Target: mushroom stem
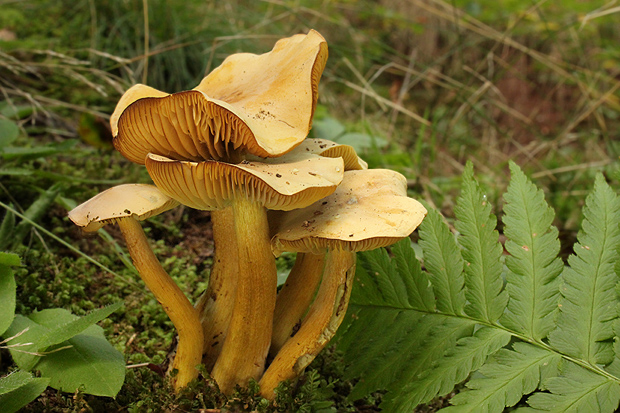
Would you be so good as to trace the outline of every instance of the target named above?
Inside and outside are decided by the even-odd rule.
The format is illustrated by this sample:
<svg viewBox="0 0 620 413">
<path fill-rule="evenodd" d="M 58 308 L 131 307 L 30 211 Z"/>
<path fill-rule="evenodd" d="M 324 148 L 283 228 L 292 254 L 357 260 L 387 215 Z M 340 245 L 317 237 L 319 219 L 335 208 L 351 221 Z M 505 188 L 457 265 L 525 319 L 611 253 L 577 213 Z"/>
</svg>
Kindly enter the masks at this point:
<svg viewBox="0 0 620 413">
<path fill-rule="evenodd" d="M 228 328 L 232 314 L 237 283 L 238 268 L 238 258 L 236 238 L 234 231 L 234 222 L 232 208 L 227 208 L 223 210 L 211 212 L 211 219 L 213 227 L 213 238 L 216 245 L 213 265 L 210 274 L 208 288 L 200 298 L 196 307 L 200 315 L 204 336 L 203 362 L 208 372 L 212 369 L 220 353 Z"/>
<path fill-rule="evenodd" d="M 174 325 L 179 335 L 178 348 L 172 367 L 179 372 L 173 380 L 174 387 L 177 392 L 198 376 L 198 371 L 196 367 L 201 361 L 203 346 L 203 334 L 198 313 L 177 285 L 162 267 L 149 246 L 146 236 L 139 222 L 132 218 L 118 219 L 119 226 L 124 237 L 133 262 L 146 285 L 151 291 L 162 306 Z"/>
<path fill-rule="evenodd" d="M 325 268 L 322 282 L 316 297 L 298 332 L 285 343 L 259 382 L 261 396 L 273 400 L 275 396 L 274 390 L 281 381 L 294 378 L 301 373 L 332 338 L 343 319 L 347 309 L 355 270 L 355 253 L 338 249 L 329 251 L 326 256 Z"/>
<path fill-rule="evenodd" d="M 274 315 L 274 324 L 270 351 L 270 355 L 275 357 L 284 344 L 286 340 L 295 335 L 315 296 L 317 288 L 320 283 L 324 267 L 324 254 L 297 253 L 296 260 L 285 283 L 278 294 Z"/>
<path fill-rule="evenodd" d="M 266 209 L 259 204 L 244 197 L 237 197 L 232 203 L 235 230 L 238 248 L 238 260 L 239 270 L 234 308 L 227 335 L 220 354 L 211 373 L 223 393 L 230 394 L 236 385 L 246 386 L 251 378 L 257 380 L 264 370 L 265 361 L 271 340 L 274 307 L 275 308 L 277 279 L 275 261 L 271 249 Z"/>
</svg>

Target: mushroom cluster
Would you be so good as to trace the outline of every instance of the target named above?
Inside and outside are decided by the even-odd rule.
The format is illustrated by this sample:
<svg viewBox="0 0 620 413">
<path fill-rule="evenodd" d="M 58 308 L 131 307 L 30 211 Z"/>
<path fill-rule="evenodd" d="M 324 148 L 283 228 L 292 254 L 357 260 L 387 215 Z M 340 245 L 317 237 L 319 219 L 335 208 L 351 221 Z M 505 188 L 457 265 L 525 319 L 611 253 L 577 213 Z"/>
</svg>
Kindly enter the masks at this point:
<svg viewBox="0 0 620 413">
<path fill-rule="evenodd" d="M 259 381 L 262 396 L 273 400 L 278 382 L 296 377 L 331 339 L 342 320 L 347 307 L 355 265 L 355 252 L 386 246 L 410 234 L 419 225 L 426 212 L 422 205 L 407 196 L 404 176 L 390 170 L 370 170 L 350 146 L 307 138 L 318 99 L 318 84 L 327 59 L 327 44 L 320 34 L 313 31 L 280 40 L 268 54 L 236 54 L 229 57 L 193 90 L 170 94 L 142 85 L 135 85 L 122 96 L 111 118 L 115 148 L 131 161 L 145 166 L 155 185 L 125 185 L 107 190 L 71 211 L 68 217 L 87 230 L 96 230 L 108 221 L 119 223 L 132 258 L 145 283 L 165 309 L 179 333 L 179 347 L 172 367 L 178 371 L 173 383 L 177 391 L 198 376 L 197 364 L 204 363 L 223 393 L 230 394 L 237 385 L 246 386 L 251 379 Z M 138 221 L 180 204 L 211 212 L 215 253 L 207 291 L 193 307 L 153 256 Z M 275 257 L 284 251 L 297 252 L 297 259 L 285 284 L 278 294 Z"/>
</svg>

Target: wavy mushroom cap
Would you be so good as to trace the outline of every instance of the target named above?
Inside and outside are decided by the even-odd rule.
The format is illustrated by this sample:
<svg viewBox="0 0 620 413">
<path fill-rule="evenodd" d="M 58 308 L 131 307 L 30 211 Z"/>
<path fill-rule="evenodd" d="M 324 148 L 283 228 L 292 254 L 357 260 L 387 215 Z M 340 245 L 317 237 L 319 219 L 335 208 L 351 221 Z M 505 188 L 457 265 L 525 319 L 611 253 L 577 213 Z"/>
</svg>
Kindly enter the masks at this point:
<svg viewBox="0 0 620 413">
<path fill-rule="evenodd" d="M 298 148 L 312 154 L 333 158 L 341 157 L 344 161 L 345 171 L 352 170 L 357 170 L 368 169 L 368 164 L 358 156 L 353 147 L 349 145 L 341 144 L 325 139 L 305 139 L 299 146 Z"/>
<path fill-rule="evenodd" d="M 172 160 L 159 155 L 149 154 L 146 161 L 147 170 L 157 187 L 169 196 L 190 207 L 203 210 L 215 210 L 225 208 L 236 198 L 244 197 L 261 204 L 268 209 L 287 211 L 307 206 L 333 193 L 343 177 L 344 167 L 342 159 L 323 157 L 296 149 L 278 158 L 266 159 L 261 162 L 245 161 L 239 164 L 232 164 L 214 161 L 194 162 Z"/>
<path fill-rule="evenodd" d="M 108 223 L 114 222 L 119 219 L 131 217 L 139 221 L 144 220 L 178 206 L 178 202 L 160 191 L 156 186 L 144 184 L 125 184 L 110 188 L 102 192 L 68 212 L 69 219 L 88 233 L 96 231 Z"/>
<path fill-rule="evenodd" d="M 124 94 L 111 117 L 111 123 L 115 147 L 132 162 L 143 164 L 149 152 L 177 160 L 192 161 L 230 159 L 241 154 L 247 153 L 262 157 L 276 157 L 288 152 L 304 140 L 309 131 L 318 96 L 318 83 L 327 60 L 327 45 L 324 38 L 314 30 L 305 35 L 298 35 L 278 41 L 272 51 L 261 55 L 243 53 L 230 56 L 194 89 L 169 95 L 144 85 L 135 85 Z"/>
<path fill-rule="evenodd" d="M 378 169 L 367 170 L 346 171 L 342 182 L 333 194 L 305 208 L 279 214 L 280 221 L 273 226 L 275 234 L 272 239 L 272 248 L 277 256 L 283 251 L 320 253 L 335 249 L 353 251 L 364 251 L 390 245 L 410 235 L 419 225 L 428 211 L 417 201 L 407 197 L 406 178 L 395 171 Z"/>
</svg>

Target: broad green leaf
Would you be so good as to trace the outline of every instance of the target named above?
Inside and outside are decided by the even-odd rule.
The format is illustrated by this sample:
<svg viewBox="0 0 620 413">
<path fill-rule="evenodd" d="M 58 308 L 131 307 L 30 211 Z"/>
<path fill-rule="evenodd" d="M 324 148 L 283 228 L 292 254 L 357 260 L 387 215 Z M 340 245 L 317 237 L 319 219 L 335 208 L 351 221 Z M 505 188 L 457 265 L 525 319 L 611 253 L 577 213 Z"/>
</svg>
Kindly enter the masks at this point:
<svg viewBox="0 0 620 413">
<path fill-rule="evenodd" d="M 519 402 L 523 396 L 533 392 L 538 388 L 541 377 L 556 375 L 561 359 L 560 355 L 523 342 L 516 342 L 513 346 L 513 350 L 501 349 L 495 354 L 478 371 L 477 375 L 468 382 L 467 386 L 470 390 L 460 392 L 449 401 L 455 406 L 441 410 L 448 412 L 470 412 L 474 413 L 483 411 L 500 412 L 507 406 L 513 406 Z"/>
<path fill-rule="evenodd" d="M 61 343 L 82 332 L 91 326 L 107 317 L 115 311 L 122 307 L 122 301 L 99 309 L 91 311 L 87 315 L 80 317 L 73 315 L 65 310 L 59 309 L 55 309 L 45 310 L 37 313 L 33 313 L 30 317 L 35 322 L 48 328 L 48 332 L 44 334 L 35 341 L 40 350 L 46 349 L 51 346 Z"/>
<path fill-rule="evenodd" d="M 0 395 L 0 412 L 5 413 L 12 413 L 17 411 L 38 397 L 47 387 L 49 382 L 49 378 L 31 378 L 28 382 L 22 385 L 18 388 L 8 393 Z"/>
<path fill-rule="evenodd" d="M 16 140 L 19 134 L 19 128 L 16 123 L 9 120 L 4 119 L 0 119 L 0 153 L 6 147 L 12 143 Z"/>
<path fill-rule="evenodd" d="M 419 404 L 428 402 L 437 396 L 445 395 L 451 391 L 455 385 L 466 379 L 472 371 L 476 370 L 484 363 L 488 356 L 508 344 L 511 338 L 510 334 L 503 330 L 489 327 L 481 327 L 471 336 L 464 337 L 458 340 L 457 345 L 442 357 L 436 358 L 437 362 L 431 369 L 427 369 L 425 376 L 418 380 L 410 380 L 394 382 L 393 387 L 397 388 L 398 392 L 390 391 L 385 395 L 381 406 L 385 411 L 396 412 L 412 411 Z"/>
<path fill-rule="evenodd" d="M 80 333 L 118 309 L 121 303 L 117 303 L 110 306 L 94 311 L 83 317 L 78 317 L 63 309 L 48 309 L 33 313 L 28 318 L 17 314 L 10 327 L 5 333 L 4 338 L 14 336 L 27 329 L 24 333 L 9 342 L 10 345 L 30 343 L 32 344 L 10 347 L 11 355 L 18 366 L 24 370 L 32 370 L 41 359 L 41 355 L 48 351 L 50 346 L 62 343 Z"/>
<path fill-rule="evenodd" d="M 613 412 L 617 409 L 620 399 L 620 385 L 616 380 L 611 380 L 604 376 L 593 372 L 568 361 L 563 361 L 562 375 L 544 380 L 544 388 L 550 392 L 537 392 L 528 398 L 527 402 L 532 408 L 544 411 L 563 412 Z"/>
<path fill-rule="evenodd" d="M 563 271 L 564 282 L 561 289 L 560 313 L 557 322 L 557 328 L 550 333 L 549 340 L 550 344 L 564 354 L 585 360 L 593 365 L 610 363 L 614 357 L 612 341 L 613 337 L 613 323 L 617 316 L 617 298 L 615 288 L 619 278 L 615 272 L 614 265 L 619 256 L 618 251 L 620 244 L 620 199 L 607 184 L 600 173 L 596 178 L 593 192 L 586 199 L 582 229 L 578 235 L 578 242 L 574 248 L 575 254 L 570 256 L 568 262 L 570 266 Z"/>
<path fill-rule="evenodd" d="M 460 234 L 459 241 L 463 248 L 462 253 L 465 264 L 465 275 L 466 297 L 468 301 L 465 311 L 469 316 L 492 324 L 496 323 L 504 311 L 508 298 L 506 291 L 502 291 L 503 286 L 501 257 L 503 250 L 498 241 L 498 233 L 495 229 L 497 222 L 495 216 L 491 214 L 491 206 L 473 176 L 473 165 L 469 162 L 463 174 L 463 181 L 461 193 L 455 208 L 455 214 L 457 218 L 455 225 Z"/>
<path fill-rule="evenodd" d="M 124 382 L 125 372 L 125 363 L 123 355 L 114 348 L 105 338 L 102 327 L 93 325 L 67 341 L 62 343 L 57 347 L 72 346 L 68 349 L 52 352 L 41 358 L 35 369 L 40 371 L 42 376 L 50 378 L 49 386 L 62 391 L 73 393 L 77 389 L 81 387 L 86 393 L 101 396 L 115 397 Z"/>
<path fill-rule="evenodd" d="M 30 382 L 33 377 L 31 373 L 19 370 L 17 370 L 3 377 L 0 377 L 0 395 L 8 393 Z"/>
<path fill-rule="evenodd" d="M 442 313 L 460 315 L 464 313 L 465 300 L 463 270 L 463 261 L 454 236 L 437 211 L 428 207 L 428 213 L 419 228 L 420 244 L 424 253 L 424 264 L 428 272 L 436 298 L 437 309 Z"/>
<path fill-rule="evenodd" d="M 16 283 L 12 269 L 6 265 L 0 264 L 0 336 L 8 329 L 12 322 L 15 314 L 16 298 Z"/>
<path fill-rule="evenodd" d="M 505 259 L 508 270 L 506 288 L 510 297 L 506 312 L 500 322 L 508 328 L 539 341 L 546 337 L 554 327 L 559 298 L 559 276 L 564 266 L 558 256 L 560 245 L 557 228 L 553 227 L 554 212 L 545 202 L 543 192 L 530 182 L 516 164 L 511 162 L 510 167 L 512 175 L 510 184 L 504 197 L 505 201 L 503 221 L 505 225 L 504 233 L 508 239 L 505 244 L 505 248 L 511 254 Z"/>
<path fill-rule="evenodd" d="M 9 266 L 20 266 L 21 264 L 21 260 L 17 254 L 5 252 L 0 252 L 0 265 Z"/>
</svg>

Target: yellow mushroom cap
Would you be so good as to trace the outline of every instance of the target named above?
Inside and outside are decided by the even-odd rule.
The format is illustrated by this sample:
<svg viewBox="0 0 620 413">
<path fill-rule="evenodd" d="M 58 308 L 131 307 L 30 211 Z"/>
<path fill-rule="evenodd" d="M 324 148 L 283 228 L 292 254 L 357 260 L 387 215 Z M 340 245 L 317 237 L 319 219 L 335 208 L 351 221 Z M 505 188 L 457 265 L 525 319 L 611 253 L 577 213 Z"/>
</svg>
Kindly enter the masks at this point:
<svg viewBox="0 0 620 413">
<path fill-rule="evenodd" d="M 418 201 L 407 197 L 405 177 L 395 171 L 379 169 L 347 171 L 342 182 L 333 194 L 307 207 L 278 215 L 280 222 L 274 225 L 276 234 L 272 237 L 272 248 L 277 256 L 283 251 L 320 253 L 330 249 L 357 251 L 369 250 L 389 245 L 411 234 L 423 219 L 427 211 Z"/>
<path fill-rule="evenodd" d="M 113 187 L 98 194 L 89 200 L 81 204 L 69 212 L 68 216 L 73 222 L 87 232 L 92 232 L 96 231 L 108 223 L 113 222 L 119 219 L 131 217 L 140 221 L 159 214 L 180 204 L 178 202 L 163 193 L 156 186 L 144 184 L 125 184 Z"/>
<path fill-rule="evenodd" d="M 271 52 L 260 55 L 243 53 L 230 56 L 194 89 L 169 95 L 143 85 L 135 85 L 122 97 L 111 119 L 115 147 L 131 161 L 142 164 L 149 152 L 177 160 L 191 161 L 229 159 L 232 152 L 248 153 L 262 157 L 275 157 L 286 153 L 303 141 L 309 131 L 318 96 L 318 83 L 327 59 L 327 45 L 324 38 L 314 30 L 305 35 L 298 35 L 278 41 Z"/>
<path fill-rule="evenodd" d="M 146 161 L 147 170 L 156 185 L 165 193 L 183 204 L 197 209 L 208 210 L 222 209 L 231 204 L 232 200 L 238 197 L 245 197 L 262 205 L 268 209 L 288 210 L 305 207 L 331 194 L 342 180 L 344 168 L 342 158 L 329 158 L 303 152 L 296 149 L 280 157 L 257 161 L 244 161 L 238 164 L 232 164 L 215 161 L 192 162 L 172 160 L 159 155 L 149 154 Z"/>
</svg>

